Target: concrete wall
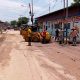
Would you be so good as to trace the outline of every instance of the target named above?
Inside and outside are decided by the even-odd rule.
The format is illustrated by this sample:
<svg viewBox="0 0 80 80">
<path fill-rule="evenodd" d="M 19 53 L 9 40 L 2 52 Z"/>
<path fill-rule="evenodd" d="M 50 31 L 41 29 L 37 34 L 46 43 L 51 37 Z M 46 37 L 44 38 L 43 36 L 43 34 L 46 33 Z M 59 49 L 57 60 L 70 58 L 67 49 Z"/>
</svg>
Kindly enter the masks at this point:
<svg viewBox="0 0 80 80">
<path fill-rule="evenodd" d="M 53 36 L 55 36 L 55 29 L 56 31 L 55 26 L 56 23 L 53 21 L 47 21 L 47 23 L 45 22 L 42 23 L 44 24 L 42 25 L 47 26 L 47 31 Z M 72 21 L 67 23 L 71 24 L 70 25 L 70 29 L 68 29 L 68 36 L 70 34 L 71 30 L 73 27 L 73 22 Z M 75 21 L 74 24 L 74 26 L 77 25 L 79 29 L 80 32 L 80 21 Z M 80 37 L 80 33 L 79 31 L 79 35 Z M 62 25 L 64 25 L 63 23 Z M 65 34 L 66 36 L 66 33 Z"/>
</svg>

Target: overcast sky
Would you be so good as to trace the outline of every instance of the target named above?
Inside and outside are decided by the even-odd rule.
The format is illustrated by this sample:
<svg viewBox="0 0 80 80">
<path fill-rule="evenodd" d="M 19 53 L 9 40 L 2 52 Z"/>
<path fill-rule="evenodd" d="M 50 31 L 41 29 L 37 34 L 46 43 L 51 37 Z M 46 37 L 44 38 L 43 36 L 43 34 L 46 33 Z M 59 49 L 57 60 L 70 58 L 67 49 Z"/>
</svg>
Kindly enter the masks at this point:
<svg viewBox="0 0 80 80">
<path fill-rule="evenodd" d="M 30 2 L 31 4 L 31 0 L 0 0 L 0 20 L 4 21 L 8 21 L 15 20 L 19 17 L 21 16 L 25 16 L 29 18 L 30 18 L 29 13 L 29 6 L 28 6 Z M 63 8 L 63 0 L 32 0 L 34 1 L 34 14 L 35 16 L 33 17 L 36 17 L 49 13 L 49 1 L 50 1 L 51 11 L 51 12 L 59 9 Z M 73 3 L 73 0 L 69 0 L 69 5 L 70 5 L 72 1 Z"/>
</svg>

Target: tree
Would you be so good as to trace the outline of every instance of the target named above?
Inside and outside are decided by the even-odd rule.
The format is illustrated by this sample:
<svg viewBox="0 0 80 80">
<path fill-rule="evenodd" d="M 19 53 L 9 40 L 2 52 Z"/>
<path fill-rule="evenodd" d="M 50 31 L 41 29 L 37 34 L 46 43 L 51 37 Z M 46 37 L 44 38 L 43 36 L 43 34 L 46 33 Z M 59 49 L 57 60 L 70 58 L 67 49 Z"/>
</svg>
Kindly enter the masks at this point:
<svg viewBox="0 0 80 80">
<path fill-rule="evenodd" d="M 71 4 L 73 5 L 71 6 L 76 6 L 80 5 L 80 0 L 72 0 L 75 2 Z"/>
<path fill-rule="evenodd" d="M 18 17 L 18 21 L 17 24 L 19 28 L 22 24 L 28 24 L 29 20 L 27 17 L 20 17 L 19 19 Z"/>
<path fill-rule="evenodd" d="M 10 22 L 11 26 L 15 27 L 17 25 L 17 21 L 15 20 L 14 20 Z"/>
</svg>

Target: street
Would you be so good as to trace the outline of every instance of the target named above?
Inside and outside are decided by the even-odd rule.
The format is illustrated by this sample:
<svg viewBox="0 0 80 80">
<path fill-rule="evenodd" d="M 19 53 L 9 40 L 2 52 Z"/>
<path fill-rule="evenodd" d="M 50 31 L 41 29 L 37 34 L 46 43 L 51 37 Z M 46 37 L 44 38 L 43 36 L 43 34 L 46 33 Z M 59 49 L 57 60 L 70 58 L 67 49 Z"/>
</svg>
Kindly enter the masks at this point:
<svg viewBox="0 0 80 80">
<path fill-rule="evenodd" d="M 20 34 L 20 32 L 19 31 L 9 30 L 5 33 L 3 34 L 1 39 L 0 40 L 0 80 L 80 80 L 80 52 L 80 47 L 79 43 L 78 45 L 74 47 L 75 46 L 67 45 L 61 46 L 56 42 L 52 41 L 54 42 L 47 44 L 36 43 L 32 43 L 32 46 L 26 46 L 28 45 L 26 41 L 25 43 L 24 40 Z"/>
</svg>

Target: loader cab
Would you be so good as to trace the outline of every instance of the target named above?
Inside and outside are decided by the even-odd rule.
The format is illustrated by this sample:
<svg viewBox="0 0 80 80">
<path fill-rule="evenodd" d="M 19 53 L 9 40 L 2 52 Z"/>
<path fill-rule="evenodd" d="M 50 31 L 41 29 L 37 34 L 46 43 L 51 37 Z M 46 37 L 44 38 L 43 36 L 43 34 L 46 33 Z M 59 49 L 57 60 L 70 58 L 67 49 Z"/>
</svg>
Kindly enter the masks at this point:
<svg viewBox="0 0 80 80">
<path fill-rule="evenodd" d="M 31 26 L 33 32 L 37 32 L 37 26 Z"/>
<path fill-rule="evenodd" d="M 24 30 L 29 28 L 30 27 L 33 32 L 37 32 L 37 26 L 33 25 L 28 25 L 24 24 L 21 26 L 21 30 L 22 28 Z"/>
</svg>

